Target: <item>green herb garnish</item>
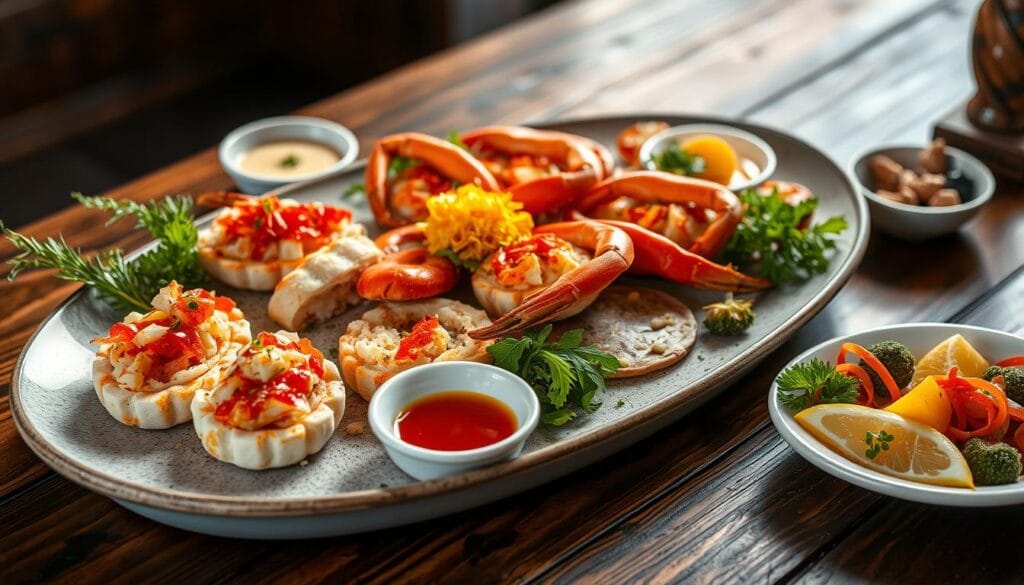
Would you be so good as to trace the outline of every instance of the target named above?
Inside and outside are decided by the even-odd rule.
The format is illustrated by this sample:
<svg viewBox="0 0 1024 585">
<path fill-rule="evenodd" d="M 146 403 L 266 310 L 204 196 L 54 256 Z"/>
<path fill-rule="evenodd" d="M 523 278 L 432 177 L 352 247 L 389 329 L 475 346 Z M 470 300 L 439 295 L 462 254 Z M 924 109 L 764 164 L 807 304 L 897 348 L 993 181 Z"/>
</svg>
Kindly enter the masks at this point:
<svg viewBox="0 0 1024 585">
<path fill-rule="evenodd" d="M 889 450 L 889 443 L 894 440 L 894 436 L 881 429 L 878 433 L 866 432 L 865 443 L 868 447 L 865 452 L 865 456 L 873 461 L 880 452 Z"/>
<path fill-rule="evenodd" d="M 388 177 L 393 178 L 409 168 L 414 167 L 420 164 L 418 160 L 399 156 L 395 156 L 390 161 L 388 169 Z"/>
<path fill-rule="evenodd" d="M 822 403 L 854 403 L 858 396 L 859 381 L 855 378 L 839 373 L 834 366 L 817 358 L 813 358 L 808 362 L 794 365 L 784 370 L 779 376 L 776 382 L 778 387 L 778 398 L 783 405 L 794 412 Z"/>
<path fill-rule="evenodd" d="M 171 280 L 175 280 L 187 288 L 204 285 L 207 277 L 199 264 L 196 251 L 197 231 L 191 216 L 192 198 L 182 196 L 141 204 L 133 201 L 84 196 L 73 192 L 72 197 L 85 207 L 113 212 L 107 225 L 128 216 L 137 218 L 137 227 L 144 228 L 158 241 L 156 247 L 128 263 L 120 249 L 108 250 L 87 258 L 62 238 L 41 241 L 10 230 L 0 225 L 0 229 L 18 252 L 8 263 L 13 267 L 7 277 L 12 280 L 23 271 L 33 269 L 56 269 L 56 276 L 63 279 L 82 282 L 95 288 L 101 297 L 117 310 L 124 312 L 135 310 L 149 311 L 151 299 Z"/>
<path fill-rule="evenodd" d="M 456 146 L 464 150 L 469 151 L 469 147 L 463 142 L 458 131 L 453 130 L 448 133 L 446 137 L 447 141 Z"/>
<path fill-rule="evenodd" d="M 474 272 L 479 267 L 480 263 L 479 261 L 469 260 L 461 258 L 456 252 L 449 248 L 443 248 L 435 253 L 436 256 L 446 258 L 459 267 L 465 268 L 468 272 Z"/>
<path fill-rule="evenodd" d="M 572 330 L 562 334 L 558 341 L 551 342 L 547 340 L 553 326 L 548 325 L 539 331 L 529 330 L 523 332 L 522 338 L 506 337 L 487 348 L 493 357 L 496 365 L 519 375 L 533 387 L 542 404 L 543 412 L 541 419 L 547 425 L 562 426 L 577 416 L 577 409 L 589 414 L 601 405 L 594 398 L 605 386 L 605 379 L 616 371 L 620 365 L 618 359 L 594 346 L 581 346 L 583 329 Z"/>
<path fill-rule="evenodd" d="M 294 168 L 298 166 L 300 160 L 295 154 L 289 154 L 279 162 L 279 166 L 283 168 Z"/>
<path fill-rule="evenodd" d="M 365 185 L 362 183 L 353 183 L 346 188 L 341 194 L 341 198 L 345 199 L 349 199 L 355 196 L 360 194 L 365 193 Z"/>
<path fill-rule="evenodd" d="M 755 266 L 761 275 L 776 284 L 809 279 L 812 275 L 825 272 L 830 264 L 826 252 L 835 248 L 835 237 L 846 229 L 847 223 L 842 216 L 835 216 L 802 230 L 801 225 L 814 212 L 819 202 L 815 199 L 805 200 L 793 205 L 785 201 L 775 189 L 770 195 L 761 195 L 751 188 L 739 194 L 745 209 L 744 216 L 723 253 L 724 260 L 738 264 Z"/>
<path fill-rule="evenodd" d="M 693 154 L 681 148 L 679 144 L 671 143 L 666 149 L 653 155 L 652 159 L 657 169 L 680 175 L 689 176 L 700 174 L 706 170 L 706 161 L 701 157 Z"/>
</svg>

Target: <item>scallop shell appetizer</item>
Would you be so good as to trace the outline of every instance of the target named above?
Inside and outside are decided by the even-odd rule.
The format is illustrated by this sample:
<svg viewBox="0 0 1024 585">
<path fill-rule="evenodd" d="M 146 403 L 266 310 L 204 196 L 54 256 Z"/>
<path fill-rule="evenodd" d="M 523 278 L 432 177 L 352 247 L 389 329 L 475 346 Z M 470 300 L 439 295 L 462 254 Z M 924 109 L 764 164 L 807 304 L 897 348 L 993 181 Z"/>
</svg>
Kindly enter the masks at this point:
<svg viewBox="0 0 1024 585">
<path fill-rule="evenodd" d="M 231 369 L 238 355 L 251 341 L 250 325 L 233 301 L 201 289 L 183 291 L 181 286 L 172 281 L 152 300 L 153 310 L 146 314 L 130 313 L 123 321 L 112 326 L 107 337 L 94 339 L 100 346 L 93 363 L 93 380 L 97 395 L 108 412 L 123 424 L 148 429 L 165 429 L 192 419 L 190 405 L 197 390 L 214 388 Z"/>
<path fill-rule="evenodd" d="M 268 305 L 268 314 L 278 324 L 292 331 L 303 330 L 309 323 L 323 321 L 363 301 L 356 291 L 356 284 L 361 274 L 366 268 L 380 260 L 384 255 L 374 242 L 361 233 L 350 233 L 306 257 L 299 267 L 285 276 L 276 287 Z"/>
<path fill-rule="evenodd" d="M 345 390 L 336 365 L 322 356 L 308 340 L 286 330 L 272 334 L 264 331 L 240 356 L 235 371 L 213 390 L 198 390 L 191 408 L 196 432 L 207 452 L 216 459 L 250 470 L 261 470 L 292 465 L 319 451 L 334 433 L 345 411 Z"/>
<path fill-rule="evenodd" d="M 198 233 L 198 255 L 203 268 L 218 279 L 236 288 L 259 291 L 271 291 L 286 274 L 299 266 L 305 257 L 340 237 L 349 234 L 365 235 L 365 228 L 351 222 L 351 213 L 341 208 L 317 202 L 302 203 L 289 199 L 279 199 L 275 196 L 252 197 L 238 194 L 226 194 L 226 201 L 218 200 L 213 203 L 229 204 L 209 226 Z M 210 204 L 210 198 L 200 198 L 200 202 Z"/>
<path fill-rule="evenodd" d="M 435 298 L 422 301 L 399 303 L 383 303 L 349 324 L 345 334 L 339 338 L 339 359 L 345 382 L 368 401 L 379 386 L 398 373 L 419 365 L 439 361 L 461 361 L 490 362 L 491 358 L 486 349 L 493 341 L 471 339 L 467 331 L 491 324 L 484 311 L 451 299 Z"/>
</svg>

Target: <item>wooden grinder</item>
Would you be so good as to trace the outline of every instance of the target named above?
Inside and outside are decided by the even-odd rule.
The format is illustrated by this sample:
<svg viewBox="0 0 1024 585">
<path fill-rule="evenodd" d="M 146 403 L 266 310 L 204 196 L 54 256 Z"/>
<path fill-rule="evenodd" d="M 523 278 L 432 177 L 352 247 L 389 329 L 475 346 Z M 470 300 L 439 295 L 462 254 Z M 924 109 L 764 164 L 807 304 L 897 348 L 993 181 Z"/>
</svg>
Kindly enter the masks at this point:
<svg viewBox="0 0 1024 585">
<path fill-rule="evenodd" d="M 945 117 L 935 128 L 935 137 L 944 137 L 949 144 L 971 152 L 986 162 L 994 171 L 1024 181 L 1024 0 L 984 0 L 979 9 L 974 28 L 971 50 L 973 73 L 979 89 L 964 107 L 959 107 Z"/>
</svg>

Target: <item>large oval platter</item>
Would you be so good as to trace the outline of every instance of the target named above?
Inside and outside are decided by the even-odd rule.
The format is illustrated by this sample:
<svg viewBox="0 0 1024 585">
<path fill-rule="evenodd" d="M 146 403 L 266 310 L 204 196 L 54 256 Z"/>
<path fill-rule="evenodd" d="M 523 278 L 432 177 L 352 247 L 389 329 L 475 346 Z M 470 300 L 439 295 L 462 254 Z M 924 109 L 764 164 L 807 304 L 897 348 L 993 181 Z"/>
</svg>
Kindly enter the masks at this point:
<svg viewBox="0 0 1024 585">
<path fill-rule="evenodd" d="M 828 303 L 855 270 L 867 245 L 868 214 L 848 176 L 816 148 L 776 130 L 722 119 L 654 115 L 579 120 L 542 125 L 587 136 L 613 147 L 617 131 L 638 120 L 664 119 L 673 124 L 710 122 L 730 124 L 758 135 L 773 147 L 779 159 L 775 177 L 804 183 L 820 197 L 819 217 L 842 215 L 849 221 L 827 272 L 800 284 L 781 287 L 757 296 L 758 319 L 747 335 L 731 338 L 700 335 L 691 355 L 674 367 L 655 374 L 610 383 L 601 409 L 562 428 L 541 428 L 530 437 L 523 455 L 513 461 L 439 480 L 416 482 L 394 466 L 370 431 L 352 437 L 340 429 L 320 453 L 301 466 L 261 472 L 246 471 L 209 458 L 189 424 L 160 432 L 124 427 L 108 415 L 94 395 L 89 364 L 96 349 L 88 342 L 121 318 L 86 291 L 72 296 L 41 325 L 24 349 L 15 370 L 11 394 L 14 417 L 21 434 L 34 452 L 59 473 L 145 516 L 170 525 L 211 534 L 253 538 L 298 538 L 345 534 L 414 522 L 476 506 L 533 487 L 607 456 L 669 424 L 696 408 L 771 352 Z M 301 200 L 319 200 L 353 207 L 356 220 L 373 225 L 365 202 L 340 199 L 347 185 L 363 180 L 361 165 L 330 180 L 288 188 L 288 196 Z M 218 291 L 236 299 L 256 330 L 276 328 L 266 316 L 266 295 L 218 287 Z M 349 321 L 366 311 L 365 305 L 303 334 L 327 353 Z M 622 279 L 668 291 L 696 310 L 721 295 L 650 279 Z M 366 403 L 351 392 L 341 429 L 353 422 L 365 421 Z"/>
</svg>

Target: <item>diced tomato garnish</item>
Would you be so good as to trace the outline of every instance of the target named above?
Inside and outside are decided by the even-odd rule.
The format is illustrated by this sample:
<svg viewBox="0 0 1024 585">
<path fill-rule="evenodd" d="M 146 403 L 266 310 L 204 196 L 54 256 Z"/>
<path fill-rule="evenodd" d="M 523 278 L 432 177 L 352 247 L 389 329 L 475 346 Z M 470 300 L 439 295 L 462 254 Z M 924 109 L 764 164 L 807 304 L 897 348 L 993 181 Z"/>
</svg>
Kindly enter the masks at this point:
<svg viewBox="0 0 1024 585">
<path fill-rule="evenodd" d="M 426 346 L 433 340 L 435 331 L 439 326 L 439 318 L 435 315 L 429 315 L 424 317 L 414 325 L 409 334 L 401 340 L 394 358 L 396 360 L 411 359 L 415 359 L 422 348 Z"/>
<path fill-rule="evenodd" d="M 326 242 L 339 226 L 351 219 L 351 213 L 341 208 L 316 202 L 283 207 L 276 196 L 266 196 L 260 198 L 236 201 L 234 208 L 237 214 L 222 217 L 215 220 L 224 228 L 229 240 L 234 241 L 243 237 L 248 237 L 252 245 L 250 257 L 254 259 L 261 259 L 269 246 L 277 241 L 286 239 L 302 242 Z"/>
<path fill-rule="evenodd" d="M 216 309 L 224 312 L 229 313 L 236 307 L 236 303 L 231 299 L 227 297 L 223 296 L 216 296 L 214 299 Z"/>
<path fill-rule="evenodd" d="M 498 252 L 492 260 L 492 269 L 497 275 L 505 269 L 516 265 L 528 254 L 534 254 L 543 260 L 548 260 L 554 250 L 569 246 L 565 241 L 552 234 L 538 234 L 530 239 L 507 246 Z"/>
</svg>

